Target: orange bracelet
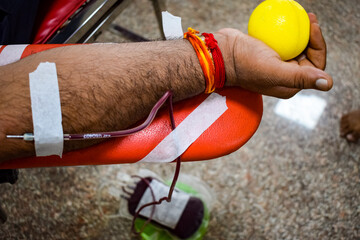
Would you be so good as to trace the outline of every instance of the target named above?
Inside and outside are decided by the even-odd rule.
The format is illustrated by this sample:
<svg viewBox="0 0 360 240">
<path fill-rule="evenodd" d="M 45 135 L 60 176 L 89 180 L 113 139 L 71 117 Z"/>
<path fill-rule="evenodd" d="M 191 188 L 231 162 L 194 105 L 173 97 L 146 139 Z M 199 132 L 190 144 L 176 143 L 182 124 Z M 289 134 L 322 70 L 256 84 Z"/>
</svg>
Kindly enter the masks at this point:
<svg viewBox="0 0 360 240">
<path fill-rule="evenodd" d="M 188 28 L 188 32 L 184 33 L 184 38 L 188 40 L 192 45 L 196 53 L 203 71 L 205 78 L 206 87 L 205 89 L 205 93 L 212 93 L 215 89 L 215 81 L 214 83 L 215 70 L 212 59 L 207 47 L 203 41 L 195 34 L 200 33 L 192 28 Z"/>
</svg>

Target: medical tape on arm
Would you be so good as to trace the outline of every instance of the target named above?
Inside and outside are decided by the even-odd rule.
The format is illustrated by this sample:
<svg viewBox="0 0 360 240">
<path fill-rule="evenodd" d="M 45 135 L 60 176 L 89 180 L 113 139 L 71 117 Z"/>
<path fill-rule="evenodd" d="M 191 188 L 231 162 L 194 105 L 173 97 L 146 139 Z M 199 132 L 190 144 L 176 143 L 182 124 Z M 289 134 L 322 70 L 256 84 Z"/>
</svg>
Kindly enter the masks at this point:
<svg viewBox="0 0 360 240">
<path fill-rule="evenodd" d="M 166 11 L 163 11 L 162 14 L 162 18 L 163 30 L 166 40 L 169 40 L 182 39 L 184 34 L 183 33 L 181 21 L 181 17 L 175 16 Z"/>
<path fill-rule="evenodd" d="M 0 66 L 6 65 L 17 61 L 20 60 L 23 53 L 28 44 L 23 44 L 19 45 L 12 45 L 2 46 L 4 47 L 1 51 L 2 45 L 0 45 Z"/>
<path fill-rule="evenodd" d="M 213 92 L 168 135 L 146 156 L 138 162 L 170 162 L 174 160 L 185 152 L 187 148 L 201 136 L 228 108 L 226 104 L 226 97 Z"/>
<path fill-rule="evenodd" d="M 60 101 L 59 88 L 56 67 L 55 63 L 46 62 L 44 63 L 40 63 L 36 70 L 29 74 L 29 79 L 31 103 L 33 123 L 36 156 L 44 156 L 55 155 L 62 156 L 63 148 L 63 139 L 62 117 Z"/>
</svg>

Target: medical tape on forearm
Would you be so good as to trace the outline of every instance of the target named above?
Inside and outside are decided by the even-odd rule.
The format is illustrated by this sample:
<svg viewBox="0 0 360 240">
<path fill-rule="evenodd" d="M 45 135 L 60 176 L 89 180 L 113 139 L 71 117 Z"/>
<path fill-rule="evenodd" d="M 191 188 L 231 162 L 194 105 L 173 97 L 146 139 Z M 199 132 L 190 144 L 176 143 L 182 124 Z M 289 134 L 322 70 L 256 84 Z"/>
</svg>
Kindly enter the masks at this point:
<svg viewBox="0 0 360 240">
<path fill-rule="evenodd" d="M 181 39 L 183 38 L 183 33 L 181 21 L 181 17 L 178 17 L 173 15 L 166 11 L 163 11 L 162 14 L 162 20 L 164 36 L 165 36 L 166 40 L 170 40 Z"/>
<path fill-rule="evenodd" d="M 226 102 L 226 97 L 213 92 L 191 113 L 167 136 L 146 156 L 138 162 L 170 162 L 174 160 L 184 153 L 189 146 L 194 142 L 228 109 Z"/>
<path fill-rule="evenodd" d="M 20 60 L 25 49 L 28 45 L 29 44 L 22 44 L 20 45 L 6 45 L 4 46 L 0 45 L 0 66 L 6 65 L 17 61 Z"/>
<path fill-rule="evenodd" d="M 29 74 L 29 79 L 31 103 L 34 132 L 35 150 L 37 156 L 42 156 L 57 155 L 62 156 L 63 148 L 63 137 L 62 118 L 60 100 L 58 81 L 56 67 L 55 63 L 44 62 L 46 63 L 40 63 L 36 70 Z"/>
</svg>

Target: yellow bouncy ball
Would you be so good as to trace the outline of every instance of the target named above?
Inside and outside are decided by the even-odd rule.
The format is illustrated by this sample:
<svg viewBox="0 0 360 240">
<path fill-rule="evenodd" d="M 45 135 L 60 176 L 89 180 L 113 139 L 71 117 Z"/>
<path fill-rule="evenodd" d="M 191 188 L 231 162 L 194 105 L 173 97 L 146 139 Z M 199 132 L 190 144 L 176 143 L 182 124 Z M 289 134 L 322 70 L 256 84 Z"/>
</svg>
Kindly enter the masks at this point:
<svg viewBox="0 0 360 240">
<path fill-rule="evenodd" d="M 292 0 L 266 0 L 258 5 L 250 17 L 248 25 L 248 34 L 253 37 L 259 39 L 265 43 L 278 53 L 283 60 L 289 60 L 299 55 L 306 47 L 308 43 L 310 34 L 310 20 L 304 8 L 298 3 Z"/>
</svg>

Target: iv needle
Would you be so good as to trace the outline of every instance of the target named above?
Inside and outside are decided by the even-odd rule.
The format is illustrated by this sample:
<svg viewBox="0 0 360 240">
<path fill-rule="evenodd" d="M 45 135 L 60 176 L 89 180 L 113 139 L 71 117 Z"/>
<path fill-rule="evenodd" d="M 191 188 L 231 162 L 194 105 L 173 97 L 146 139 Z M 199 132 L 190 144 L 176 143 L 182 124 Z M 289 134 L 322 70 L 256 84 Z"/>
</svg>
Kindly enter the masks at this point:
<svg viewBox="0 0 360 240">
<path fill-rule="evenodd" d="M 8 135 L 5 137 L 9 138 L 22 139 L 25 137 L 22 135 Z"/>
<path fill-rule="evenodd" d="M 6 135 L 6 138 L 13 139 L 22 139 L 26 141 L 33 141 L 34 139 L 34 135 L 31 133 L 26 133 L 23 135 Z"/>
</svg>

